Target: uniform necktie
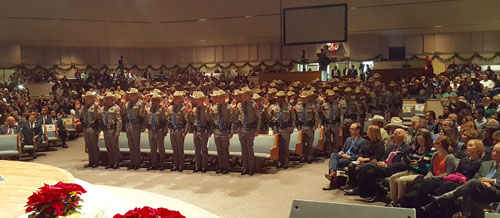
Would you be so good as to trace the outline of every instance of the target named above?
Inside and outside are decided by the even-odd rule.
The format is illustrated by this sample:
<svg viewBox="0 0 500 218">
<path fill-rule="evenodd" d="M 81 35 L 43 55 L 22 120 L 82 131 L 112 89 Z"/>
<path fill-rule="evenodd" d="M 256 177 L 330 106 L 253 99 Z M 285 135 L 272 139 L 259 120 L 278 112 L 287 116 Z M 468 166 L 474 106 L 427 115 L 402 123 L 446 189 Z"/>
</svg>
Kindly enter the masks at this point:
<svg viewBox="0 0 500 218">
<path fill-rule="evenodd" d="M 487 178 L 493 178 L 493 177 L 496 173 L 498 165 L 495 163 L 494 163 L 493 167 L 490 171 L 486 177 Z"/>
<path fill-rule="evenodd" d="M 279 121 L 280 125 L 281 126 L 282 126 L 283 120 L 283 107 L 280 107 Z"/>
<path fill-rule="evenodd" d="M 87 108 L 86 113 L 85 122 L 87 126 L 89 123 L 88 109 Z"/>
<path fill-rule="evenodd" d="M 105 126 L 108 126 L 109 124 L 109 109 L 106 109 L 105 114 Z"/>
<path fill-rule="evenodd" d="M 174 106 L 174 113 L 172 121 L 172 125 L 175 126 L 176 124 L 176 120 L 177 108 L 178 107 Z"/>
<path fill-rule="evenodd" d="M 35 126 L 33 122 L 32 121 L 30 124 L 31 128 L 33 128 L 34 130 Z"/>
<path fill-rule="evenodd" d="M 219 128 L 223 127 L 222 126 L 222 105 L 219 104 L 218 109 L 219 118 L 218 121 Z"/>
<path fill-rule="evenodd" d="M 129 120 L 133 120 L 133 111 L 132 107 L 133 106 L 129 107 Z"/>
<path fill-rule="evenodd" d="M 329 119 L 333 119 L 333 105 L 334 104 L 330 103 L 329 114 Z"/>
<path fill-rule="evenodd" d="M 199 105 L 197 108 L 197 122 L 198 126 L 201 126 L 201 108 Z"/>
<path fill-rule="evenodd" d="M 11 127 L 9 127 L 8 134 L 13 134 L 13 131 Z"/>
<path fill-rule="evenodd" d="M 244 115 L 244 123 L 247 124 L 248 124 L 248 115 L 247 106 L 247 102 L 244 102 L 244 107 L 243 105 L 244 109 L 243 107 Z"/>
<path fill-rule="evenodd" d="M 152 126 L 155 126 L 156 124 L 156 111 L 154 110 L 152 114 L 152 116 L 151 120 Z"/>
<path fill-rule="evenodd" d="M 303 105 L 302 116 L 302 121 L 305 122 L 306 120 L 306 109 L 307 105 L 305 104 Z"/>
</svg>

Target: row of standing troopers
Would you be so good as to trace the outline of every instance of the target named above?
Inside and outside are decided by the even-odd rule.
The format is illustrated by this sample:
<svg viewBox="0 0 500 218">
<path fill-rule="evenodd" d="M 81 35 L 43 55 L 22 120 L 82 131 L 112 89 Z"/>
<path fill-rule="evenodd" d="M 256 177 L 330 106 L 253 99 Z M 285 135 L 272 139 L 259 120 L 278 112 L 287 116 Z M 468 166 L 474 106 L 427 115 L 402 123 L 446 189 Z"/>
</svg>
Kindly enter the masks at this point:
<svg viewBox="0 0 500 218">
<path fill-rule="evenodd" d="M 279 138 L 279 158 L 278 167 L 287 168 L 289 163 L 289 146 L 290 136 L 295 128 L 302 131 L 303 151 L 303 161 L 311 163 L 313 152 L 314 131 L 321 125 L 324 127 L 326 152 L 338 151 L 339 131 L 344 120 L 363 122 L 367 113 L 377 114 L 383 111 L 400 111 L 399 97 L 390 92 L 377 95 L 373 92 L 362 93 L 357 90 L 353 93 L 347 88 L 342 96 L 332 90 L 326 90 L 324 99 L 318 98 L 317 93 L 311 90 L 301 92 L 299 96 L 300 100 L 295 104 L 288 103 L 286 93 L 280 91 L 270 96 L 271 106 L 258 104 L 251 100 L 251 89 L 244 87 L 233 94 L 238 103 L 227 103 L 228 94 L 221 90 L 215 91 L 212 95 L 212 104 L 208 103 L 207 97 L 201 92 L 194 92 L 192 97 L 194 108 L 184 105 L 184 93 L 180 90 L 173 94 L 172 103 L 167 107 L 162 100 L 164 96 L 159 92 L 152 91 L 149 102 L 143 102 L 137 89 L 132 88 L 127 93 L 128 101 L 122 101 L 118 106 L 116 103 L 120 96 L 108 92 L 104 97 L 102 106 L 95 104 L 96 94 L 88 91 L 84 96 L 86 105 L 76 105 L 77 117 L 82 120 L 85 144 L 89 154 L 89 164 L 85 167 L 98 167 L 99 161 L 98 135 L 102 130 L 108 156 L 108 168 L 118 168 L 120 160 L 118 145 L 118 137 L 124 123 L 130 151 L 130 160 L 129 169 L 138 169 L 141 163 L 140 136 L 144 126 L 148 127 L 148 135 L 151 149 L 150 170 L 154 169 L 165 170 L 165 158 L 164 138 L 170 131 L 170 139 L 173 151 L 173 166 L 170 170 L 182 172 L 184 168 L 184 138 L 188 132 L 193 132 L 195 148 L 195 171 L 207 172 L 208 158 L 207 142 L 210 136 L 214 135 L 218 156 L 218 166 L 217 173 L 229 173 L 229 139 L 237 132 L 241 146 L 243 170 L 242 174 L 254 175 L 255 159 L 253 149 L 253 143 L 261 128 L 271 128 Z M 263 123 L 261 117 L 267 117 Z M 126 121 L 122 123 L 122 115 Z M 386 104 L 389 100 L 393 103 Z"/>
</svg>

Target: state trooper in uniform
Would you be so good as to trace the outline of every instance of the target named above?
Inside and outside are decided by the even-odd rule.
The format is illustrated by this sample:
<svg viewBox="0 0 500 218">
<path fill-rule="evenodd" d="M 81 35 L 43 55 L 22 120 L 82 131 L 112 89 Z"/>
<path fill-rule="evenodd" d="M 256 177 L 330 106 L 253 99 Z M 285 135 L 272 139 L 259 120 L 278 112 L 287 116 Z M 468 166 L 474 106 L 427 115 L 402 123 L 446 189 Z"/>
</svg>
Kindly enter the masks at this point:
<svg viewBox="0 0 500 218">
<path fill-rule="evenodd" d="M 243 169 L 241 175 L 249 174 L 251 177 L 254 173 L 255 163 L 254 148 L 253 150 L 254 142 L 254 138 L 259 135 L 260 119 L 260 114 L 254 102 L 250 101 L 251 91 L 248 87 L 242 87 L 240 94 L 241 98 L 241 102 L 237 104 L 236 111 L 235 109 L 236 124 L 238 135 L 240 142 L 242 150 L 242 161 Z"/>
<path fill-rule="evenodd" d="M 208 139 L 212 133 L 212 126 L 213 122 L 209 113 L 210 108 L 207 97 L 200 91 L 195 91 L 193 94 L 193 102 L 195 106 L 188 114 L 188 118 L 189 126 L 193 131 L 193 137 L 195 148 L 195 161 L 196 165 L 193 172 L 200 172 L 204 173 L 208 171 L 208 146 L 207 148 Z"/>
<path fill-rule="evenodd" d="M 103 132 L 105 145 L 107 150 L 108 161 L 108 165 L 105 167 L 106 169 L 110 168 L 117 169 L 119 168 L 120 156 L 118 144 L 120 132 L 122 127 L 122 121 L 120 113 L 120 107 L 115 104 L 117 98 L 119 98 L 118 96 L 108 91 L 104 97 L 104 106 L 99 109 L 99 113 Z"/>
<path fill-rule="evenodd" d="M 232 122 L 231 111 L 230 105 L 226 102 L 227 94 L 222 90 L 218 90 L 213 93 L 212 96 L 213 105 L 210 112 L 214 123 L 214 138 L 217 150 L 218 158 L 218 168 L 216 174 L 220 173 L 225 174 L 229 173 L 229 152 L 230 140 L 233 136 L 231 129 Z"/>
<path fill-rule="evenodd" d="M 126 133 L 128 141 L 128 145 L 130 150 L 130 158 L 131 160 L 128 169 L 132 169 L 136 170 L 139 169 L 141 163 L 140 140 L 141 132 L 143 121 L 143 117 L 141 117 L 141 112 L 143 105 L 143 101 L 138 98 L 140 98 L 140 94 L 136 88 L 131 88 L 127 93 L 128 101 L 121 105 L 121 110 L 127 120 L 126 129 Z"/>
<path fill-rule="evenodd" d="M 338 150 L 339 135 L 339 131 L 342 115 L 340 104 L 336 99 L 336 93 L 331 90 L 326 90 L 325 95 L 326 93 L 326 101 L 321 106 L 320 112 L 322 123 L 324 127 L 325 147 L 325 151 L 328 153 L 337 152 Z"/>
<path fill-rule="evenodd" d="M 293 107 L 287 102 L 285 93 L 282 91 L 276 92 L 276 104 L 270 106 L 268 110 L 271 118 L 271 125 L 275 134 L 278 134 L 279 152 L 279 161 L 277 167 L 278 169 L 282 167 L 286 170 L 288 168 L 289 158 L 289 148 L 290 136 L 293 131 L 295 127 L 296 118 L 296 114 L 293 110 Z"/>
<path fill-rule="evenodd" d="M 174 156 L 173 161 L 173 166 L 170 171 L 177 171 L 182 172 L 184 165 L 184 141 L 185 137 L 189 130 L 187 123 L 187 110 L 183 104 L 184 98 L 184 91 L 175 91 L 173 95 L 173 105 L 168 106 L 168 124 L 170 131 L 170 139 Z"/>
<path fill-rule="evenodd" d="M 148 170 L 155 170 L 159 169 L 162 172 L 165 168 L 165 161 L 166 157 L 165 150 L 164 139 L 168 131 L 166 126 L 167 120 L 167 116 L 166 109 L 162 105 L 163 94 L 161 95 L 160 91 L 156 89 L 150 94 L 150 105 L 145 106 L 141 112 L 142 116 L 145 117 L 145 122 L 148 129 L 148 136 L 151 150 L 150 159 L 150 165 Z"/>
<path fill-rule="evenodd" d="M 87 91 L 84 96 L 85 104 L 82 109 L 79 101 L 75 102 L 75 107 L 76 117 L 82 121 L 83 127 L 83 132 L 85 143 L 85 147 L 87 148 L 89 157 L 89 163 L 83 167 L 87 168 L 90 167 L 94 168 L 98 167 L 100 159 L 99 158 L 99 154 L 98 139 L 100 130 L 99 129 L 99 122 L 98 105 L 95 104 L 96 96 L 94 92 Z"/>
<path fill-rule="evenodd" d="M 299 96 L 300 98 L 295 108 L 297 115 L 297 129 L 302 131 L 303 157 L 303 161 L 308 163 L 312 163 L 313 148 L 314 136 L 314 131 L 316 130 L 318 123 L 318 114 L 317 109 L 314 105 L 311 98 L 312 94 L 312 91 L 302 91 Z"/>
</svg>

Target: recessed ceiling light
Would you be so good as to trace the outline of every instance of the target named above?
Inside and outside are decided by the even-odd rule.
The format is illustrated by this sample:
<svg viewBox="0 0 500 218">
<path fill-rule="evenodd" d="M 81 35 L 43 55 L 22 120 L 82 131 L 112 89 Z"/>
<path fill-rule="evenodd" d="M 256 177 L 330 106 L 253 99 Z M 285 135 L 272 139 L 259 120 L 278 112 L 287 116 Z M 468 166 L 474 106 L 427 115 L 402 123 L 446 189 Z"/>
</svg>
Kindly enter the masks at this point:
<svg viewBox="0 0 500 218">
<path fill-rule="evenodd" d="M 246 15 L 248 16 L 244 16 L 244 18 L 251 18 L 253 16 L 250 15 Z"/>
<path fill-rule="evenodd" d="M 352 7 L 349 9 L 354 10 L 352 9 L 357 9 L 357 7 Z"/>
<path fill-rule="evenodd" d="M 208 19 L 203 18 L 201 19 L 198 20 L 200 21 L 206 21 Z"/>
<path fill-rule="evenodd" d="M 433 26 L 436 28 L 440 28 L 444 26 L 441 25 L 440 25 Z"/>
<path fill-rule="evenodd" d="M 208 41 L 203 39 L 201 40 L 200 41 L 200 42 L 204 42 Z"/>
</svg>

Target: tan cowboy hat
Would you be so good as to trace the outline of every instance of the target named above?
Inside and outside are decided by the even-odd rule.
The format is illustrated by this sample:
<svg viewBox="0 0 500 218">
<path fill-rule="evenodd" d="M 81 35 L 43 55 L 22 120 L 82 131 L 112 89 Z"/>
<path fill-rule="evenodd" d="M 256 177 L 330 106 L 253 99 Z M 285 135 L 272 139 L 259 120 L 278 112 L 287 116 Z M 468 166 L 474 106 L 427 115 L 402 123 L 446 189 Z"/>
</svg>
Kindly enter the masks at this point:
<svg viewBox="0 0 500 218">
<path fill-rule="evenodd" d="M 309 92 L 307 91 L 302 91 L 299 96 L 299 97 L 304 98 L 310 97 L 309 96 Z"/>
<path fill-rule="evenodd" d="M 381 82 L 377 81 L 375 81 L 374 86 L 377 87 L 381 85 Z"/>
<path fill-rule="evenodd" d="M 288 91 L 287 94 L 287 96 L 294 96 L 296 93 L 293 91 Z"/>
<path fill-rule="evenodd" d="M 259 94 L 255 93 L 252 95 L 252 99 L 256 100 L 261 98 L 261 96 Z"/>
<path fill-rule="evenodd" d="M 380 74 L 376 73 L 374 75 L 375 80 L 376 79 L 380 78 Z"/>
<path fill-rule="evenodd" d="M 236 89 L 235 91 L 234 89 L 233 95 L 236 96 L 241 94 L 240 90 Z"/>
<path fill-rule="evenodd" d="M 214 91 L 211 95 L 211 96 L 216 97 L 217 96 L 221 96 L 227 94 L 222 90 L 216 90 L 218 91 Z"/>
<path fill-rule="evenodd" d="M 272 94 L 277 93 L 277 89 L 273 88 L 271 88 L 268 90 L 268 94 Z"/>
<path fill-rule="evenodd" d="M 204 98 L 206 97 L 203 92 L 199 91 L 195 91 L 194 93 L 193 91 L 192 97 L 196 99 Z"/>
<path fill-rule="evenodd" d="M 285 97 L 285 95 L 284 91 L 280 91 L 278 92 L 277 92 L 275 96 L 278 97 Z"/>
<path fill-rule="evenodd" d="M 154 89 L 151 91 L 151 95 L 153 93 L 160 93 L 162 92 L 158 89 Z"/>
<path fill-rule="evenodd" d="M 185 93 L 182 91 L 175 91 L 173 95 L 173 97 L 183 97 Z"/>
<path fill-rule="evenodd" d="M 336 92 L 340 90 L 339 89 L 338 87 L 333 87 L 332 91 Z"/>
<path fill-rule="evenodd" d="M 262 86 L 267 86 L 268 85 L 267 81 L 263 81 L 265 82 L 262 82 Z"/>
<path fill-rule="evenodd" d="M 335 94 L 335 92 L 334 91 L 329 89 L 330 90 L 326 90 L 325 94 L 328 96 L 334 96 Z"/>
<path fill-rule="evenodd" d="M 360 89 L 357 87 L 356 86 L 355 93 L 357 94 L 361 93 L 361 89 Z"/>
<path fill-rule="evenodd" d="M 254 89 L 253 92 L 258 94 L 262 92 L 262 90 L 257 88 L 258 89 Z"/>
<path fill-rule="evenodd" d="M 351 92 L 353 90 L 349 87 L 348 87 L 343 91 L 346 92 Z"/>
<path fill-rule="evenodd" d="M 315 87 L 311 87 L 310 90 L 314 91 L 312 92 L 316 91 L 316 88 Z"/>
<path fill-rule="evenodd" d="M 130 88 L 129 92 L 128 90 L 127 93 L 128 94 L 140 94 L 140 93 L 137 88 Z"/>
<path fill-rule="evenodd" d="M 395 81 L 390 81 L 389 86 L 392 87 L 396 86 L 396 85 Z"/>
<path fill-rule="evenodd" d="M 310 97 L 311 96 L 312 96 L 316 93 L 312 90 L 314 89 L 309 89 L 311 90 L 307 91 Z"/>
<path fill-rule="evenodd" d="M 89 97 L 96 97 L 96 93 L 91 91 L 87 91 L 82 97 L 86 98 Z"/>
<path fill-rule="evenodd" d="M 338 84 L 338 88 L 342 88 L 345 87 L 345 84 L 342 82 Z"/>
<path fill-rule="evenodd" d="M 157 93 L 153 92 L 152 94 L 151 92 L 151 98 L 150 96 L 151 99 L 158 98 L 163 98 L 164 96 L 159 93 Z"/>
<path fill-rule="evenodd" d="M 252 90 L 251 89 L 247 87 L 243 87 L 242 89 L 241 87 L 241 92 L 242 94 L 252 92 Z"/>
<path fill-rule="evenodd" d="M 375 122 L 373 121 L 380 122 L 386 123 L 386 122 L 383 116 L 379 115 L 374 115 L 373 118 L 369 119 L 370 120 L 368 121 Z"/>
<path fill-rule="evenodd" d="M 105 98 L 114 98 L 114 99 L 118 98 L 116 94 L 114 94 L 111 92 L 106 92 L 106 94 L 102 97 Z"/>
<path fill-rule="evenodd" d="M 391 122 L 385 126 L 386 128 L 389 127 L 394 127 L 407 129 L 408 127 L 403 125 L 403 121 L 398 117 L 392 117 L 391 120 Z"/>
</svg>

